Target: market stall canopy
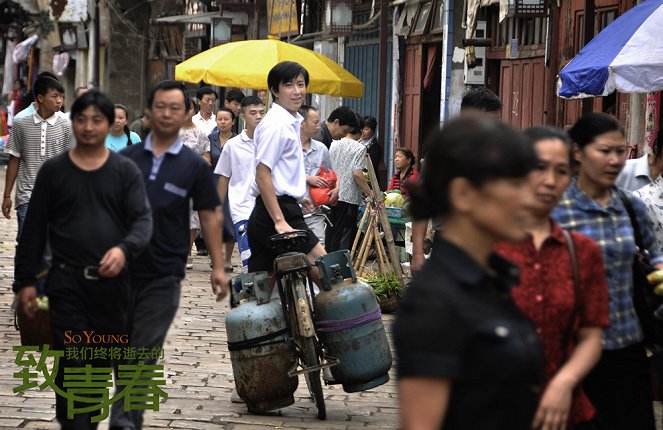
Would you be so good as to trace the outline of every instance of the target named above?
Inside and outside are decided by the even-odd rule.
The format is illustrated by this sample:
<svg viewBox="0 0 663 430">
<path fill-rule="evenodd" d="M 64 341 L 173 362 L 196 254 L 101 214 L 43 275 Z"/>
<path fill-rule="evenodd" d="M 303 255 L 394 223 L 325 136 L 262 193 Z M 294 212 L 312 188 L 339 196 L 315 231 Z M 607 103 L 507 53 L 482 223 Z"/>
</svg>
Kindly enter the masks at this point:
<svg viewBox="0 0 663 430">
<path fill-rule="evenodd" d="M 577 98 L 608 95 L 615 90 L 626 93 L 641 93 L 663 90 L 663 4 L 663 0 L 646 0 L 626 12 L 609 25 L 585 46 L 560 72 L 557 85 L 559 96 L 565 98 Z"/>
<path fill-rule="evenodd" d="M 267 76 L 272 67 L 283 61 L 295 61 L 305 67 L 309 74 L 309 82 L 308 91 L 312 93 L 327 94 L 336 96 L 360 98 L 364 96 L 364 83 L 330 59 L 311 50 L 274 39 L 252 40 L 228 43 L 209 49 L 175 66 L 175 80 L 197 83 L 202 81 L 213 85 L 267 90 Z"/>
</svg>

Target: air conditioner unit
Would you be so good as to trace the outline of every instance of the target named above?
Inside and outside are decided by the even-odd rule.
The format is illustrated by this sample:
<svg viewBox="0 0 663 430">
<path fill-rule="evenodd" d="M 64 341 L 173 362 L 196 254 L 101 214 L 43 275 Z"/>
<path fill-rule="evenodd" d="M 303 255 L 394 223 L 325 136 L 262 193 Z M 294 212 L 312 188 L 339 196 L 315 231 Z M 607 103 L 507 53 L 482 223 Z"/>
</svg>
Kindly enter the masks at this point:
<svg viewBox="0 0 663 430">
<path fill-rule="evenodd" d="M 473 68 L 468 68 L 466 59 L 464 62 L 464 83 L 471 85 L 485 85 L 486 61 L 486 47 L 475 46 L 476 66 Z M 473 38 L 482 39 L 487 37 L 486 32 L 486 21 L 477 21 L 477 25 L 474 34 Z"/>
</svg>

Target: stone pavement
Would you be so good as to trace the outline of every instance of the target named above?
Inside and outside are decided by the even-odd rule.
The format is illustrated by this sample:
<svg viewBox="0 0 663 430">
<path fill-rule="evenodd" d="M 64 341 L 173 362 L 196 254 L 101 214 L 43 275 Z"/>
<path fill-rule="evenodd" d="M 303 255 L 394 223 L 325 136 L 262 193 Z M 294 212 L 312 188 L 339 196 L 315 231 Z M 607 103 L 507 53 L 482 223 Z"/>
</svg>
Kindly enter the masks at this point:
<svg viewBox="0 0 663 430">
<path fill-rule="evenodd" d="M 392 369 L 390 382 L 371 391 L 349 394 L 344 392 L 340 386 L 324 387 L 327 409 L 327 421 L 316 420 L 316 411 L 302 377 L 295 395 L 295 404 L 268 415 L 250 415 L 243 404 L 232 404 L 229 399 L 234 385 L 231 365 L 226 343 L 225 316 L 229 308 L 226 301 L 220 304 L 213 301 L 209 280 L 210 270 L 207 257 L 195 257 L 194 266 L 183 282 L 180 308 L 165 344 L 166 391 L 169 399 L 161 402 L 159 412 L 146 412 L 146 429 L 324 429 L 378 429 L 398 428 L 397 392 Z M 13 214 L 11 220 L 0 218 L 0 429 L 59 429 L 54 417 L 54 393 L 50 388 L 43 391 L 33 388 L 15 395 L 11 389 L 19 384 L 11 375 L 21 369 L 14 362 L 16 356 L 11 347 L 20 344 L 10 307 L 13 297 L 10 286 L 13 278 L 13 258 L 15 251 L 16 220 Z M 392 316 L 383 316 L 388 332 L 392 321 Z M 0 169 L 0 184 L 4 184 L 4 169 Z M 106 420 L 99 426 L 100 430 L 107 430 Z M 235 265 L 240 262 L 235 254 Z"/>
</svg>

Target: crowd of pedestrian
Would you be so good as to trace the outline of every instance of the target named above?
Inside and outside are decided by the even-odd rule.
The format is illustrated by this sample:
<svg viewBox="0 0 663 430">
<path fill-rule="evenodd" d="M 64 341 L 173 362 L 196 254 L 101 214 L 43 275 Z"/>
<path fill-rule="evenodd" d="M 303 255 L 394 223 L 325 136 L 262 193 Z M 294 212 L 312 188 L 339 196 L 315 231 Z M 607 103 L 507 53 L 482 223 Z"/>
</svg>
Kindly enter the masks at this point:
<svg viewBox="0 0 663 430">
<path fill-rule="evenodd" d="M 585 114 L 567 132 L 551 127 L 534 127 L 521 132 L 497 119 L 502 101 L 486 89 L 468 91 L 461 105 L 461 115 L 427 137 L 420 174 L 412 150 L 398 147 L 394 156 L 395 172 L 387 188 L 407 196 L 414 221 L 412 277 L 394 325 L 402 427 L 460 429 L 654 429 L 648 353 L 634 298 L 633 260 L 638 247 L 646 252 L 652 265 L 663 270 L 663 178 L 663 133 L 659 133 L 652 154 L 630 161 L 623 126 L 609 114 Z M 216 301 L 226 296 L 233 249 L 237 242 L 243 272 L 272 271 L 275 255 L 268 237 L 295 229 L 307 232 L 298 249 L 312 262 L 328 252 L 350 248 L 356 235 L 359 206 L 374 192 L 364 176 L 367 157 L 376 172 L 382 159 L 375 118 L 358 114 L 345 105 L 334 109 L 323 121 L 317 108 L 306 104 L 309 71 L 296 62 L 277 64 L 266 77 L 272 104 L 266 107 L 264 95 L 229 90 L 217 110 L 218 93 L 210 86 L 198 89 L 195 102 L 182 82 L 163 81 L 150 90 L 144 114 L 131 123 L 129 109 L 96 90 L 80 89 L 68 114 L 62 113 L 64 89 L 55 76 L 45 71 L 34 81 L 34 101 L 13 116 L 2 211 L 10 219 L 14 204 L 18 223 L 14 287 L 17 311 L 29 317 L 35 314 L 34 298 L 48 294 L 55 348 L 63 349 L 65 330 L 127 333 L 130 345 L 140 348 L 161 348 L 179 305 L 181 281 L 194 263 L 193 244 L 212 268 L 210 281 Z M 125 410 L 122 400 L 112 406 L 110 429 L 142 429 L 143 411 Z M 56 394 L 56 416 L 64 429 L 96 428 L 87 413 L 68 417 L 66 399 Z M 424 258 L 423 237 L 428 225 L 434 231 L 430 258 Z M 61 367 L 83 367 L 87 362 L 69 357 Z M 94 364 L 117 367 L 118 363 L 99 359 Z M 321 205 L 331 206 L 327 226 Z M 663 369 L 661 356 L 654 353 L 655 367 Z M 17 82 L 14 102 L 24 98 Z M 63 373 L 57 373 L 56 384 L 62 384 Z M 137 364 L 127 357 L 122 364 Z"/>
</svg>

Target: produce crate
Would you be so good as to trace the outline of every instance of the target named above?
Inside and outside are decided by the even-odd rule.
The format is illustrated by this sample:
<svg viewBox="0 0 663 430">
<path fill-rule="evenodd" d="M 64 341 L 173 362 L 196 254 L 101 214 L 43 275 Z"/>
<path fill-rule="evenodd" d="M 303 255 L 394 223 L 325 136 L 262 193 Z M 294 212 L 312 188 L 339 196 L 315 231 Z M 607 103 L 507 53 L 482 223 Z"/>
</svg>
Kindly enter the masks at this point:
<svg viewBox="0 0 663 430">
<path fill-rule="evenodd" d="M 403 208 L 393 207 L 385 207 L 387 214 L 389 218 L 398 219 L 403 218 L 404 213 L 404 209 Z"/>
</svg>

